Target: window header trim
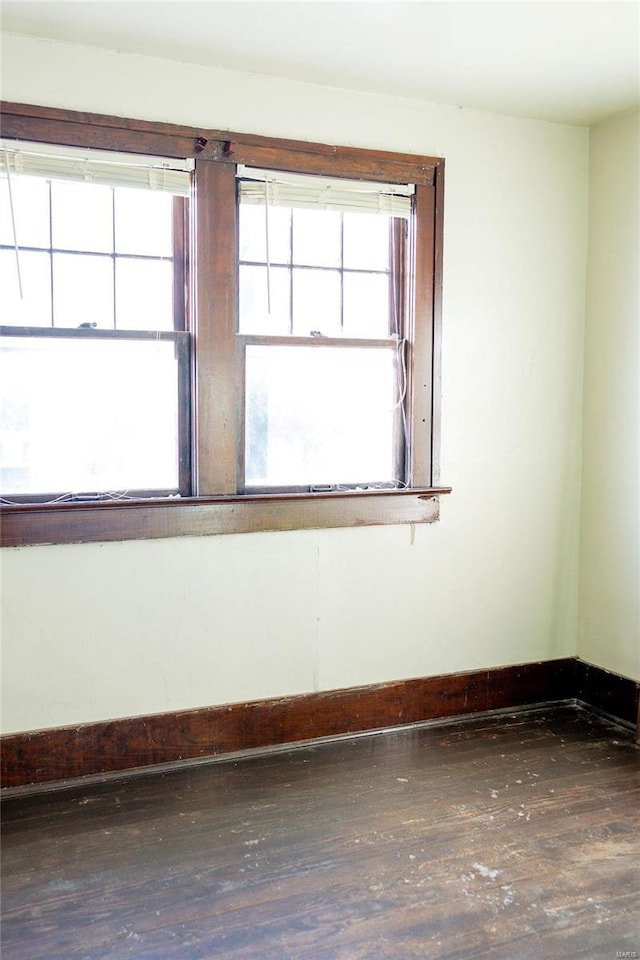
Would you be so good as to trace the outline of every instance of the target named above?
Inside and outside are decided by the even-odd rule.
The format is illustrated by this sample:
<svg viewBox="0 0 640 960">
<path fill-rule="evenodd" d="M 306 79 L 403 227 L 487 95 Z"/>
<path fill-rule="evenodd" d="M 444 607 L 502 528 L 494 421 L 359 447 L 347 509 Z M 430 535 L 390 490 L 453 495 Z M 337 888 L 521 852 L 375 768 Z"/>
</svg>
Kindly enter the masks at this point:
<svg viewBox="0 0 640 960">
<path fill-rule="evenodd" d="M 11 102 L 0 102 L 2 117 L 2 135 L 6 138 L 166 157 L 190 158 L 271 169 L 282 169 L 281 159 L 284 151 L 291 156 L 292 172 L 336 176 L 340 167 L 349 166 L 349 178 L 394 183 L 410 183 L 434 186 L 440 170 L 445 165 L 442 158 L 284 139 L 275 140 L 265 136 L 92 114 Z"/>
</svg>

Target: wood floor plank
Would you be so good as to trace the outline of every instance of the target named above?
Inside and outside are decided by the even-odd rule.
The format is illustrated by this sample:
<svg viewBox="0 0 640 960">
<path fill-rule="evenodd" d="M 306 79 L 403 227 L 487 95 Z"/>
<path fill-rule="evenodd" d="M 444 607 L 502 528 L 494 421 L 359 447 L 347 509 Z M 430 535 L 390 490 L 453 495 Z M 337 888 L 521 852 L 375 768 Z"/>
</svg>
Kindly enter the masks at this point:
<svg viewBox="0 0 640 960">
<path fill-rule="evenodd" d="M 564 708 L 515 716 L 488 717 L 309 746 L 280 752 L 34 794 L 9 793 L 3 804 L 2 960 L 185 960 L 414 960 L 616 958 L 616 952 L 640 950 L 640 753 L 630 734 L 577 708 Z"/>
</svg>

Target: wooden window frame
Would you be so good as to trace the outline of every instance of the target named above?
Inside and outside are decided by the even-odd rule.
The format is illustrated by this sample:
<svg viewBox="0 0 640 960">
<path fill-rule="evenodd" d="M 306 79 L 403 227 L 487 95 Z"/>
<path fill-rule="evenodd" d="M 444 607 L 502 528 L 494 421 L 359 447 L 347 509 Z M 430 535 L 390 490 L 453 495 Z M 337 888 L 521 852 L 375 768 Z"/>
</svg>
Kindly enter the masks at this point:
<svg viewBox="0 0 640 960">
<path fill-rule="evenodd" d="M 318 493 L 319 489 L 309 483 L 258 484 L 247 481 L 246 399 L 243 395 L 246 385 L 247 353 L 252 348 L 304 347 L 313 350 L 343 350 L 348 354 L 353 348 L 374 350 L 394 354 L 396 367 L 400 364 L 400 351 L 405 352 L 404 328 L 405 324 L 406 263 L 409 247 L 407 220 L 398 218 L 387 219 L 388 260 L 386 269 L 353 268 L 344 264 L 344 217 L 340 219 L 340 240 L 337 253 L 338 263 L 319 265 L 297 261 L 294 251 L 295 224 L 293 207 L 289 207 L 288 258 L 285 262 L 265 259 L 245 261 L 238 257 L 240 296 L 242 292 L 242 268 L 244 264 L 287 271 L 289 292 L 289 322 L 287 332 L 246 332 L 242 330 L 242 310 L 239 306 L 238 332 L 234 336 L 239 349 L 237 357 L 240 364 L 235 381 L 244 385 L 237 396 L 239 441 L 238 446 L 238 492 L 247 495 L 286 493 Z M 388 281 L 387 321 L 395 330 L 396 340 L 391 337 L 344 336 L 345 276 L 384 275 Z M 296 275 L 303 271 L 310 274 L 319 271 L 339 276 L 340 322 L 341 334 L 303 333 L 296 328 L 294 284 Z M 340 482 L 325 484 L 327 492 L 381 486 L 391 488 L 402 487 L 410 469 L 404 425 L 405 401 L 401 398 L 395 405 L 390 451 L 394 481 L 387 477 L 387 483 L 375 483 L 383 478 L 367 477 L 363 474 L 342 477 Z M 241 216 L 238 211 L 240 239 L 242 239 Z M 239 211 L 243 208 L 240 194 Z"/>
<path fill-rule="evenodd" d="M 190 410 L 192 428 L 192 496 L 93 503 L 25 503 L 1 507 L 0 542 L 2 546 L 118 540 L 401 523 L 433 522 L 439 515 L 439 496 L 451 490 L 439 485 L 441 312 L 444 166 L 443 159 L 285 140 L 142 121 L 4 102 L 0 106 L 3 137 L 70 146 L 196 159 L 190 251 L 176 283 L 176 299 L 186 303 L 191 316 L 192 364 L 192 392 Z M 236 352 L 241 348 L 237 332 L 237 235 L 236 164 L 349 179 L 416 184 L 416 228 L 411 260 L 413 298 L 407 360 L 410 428 L 412 443 L 411 486 L 406 489 L 307 493 L 241 494 L 237 440 L 240 434 Z"/>
<path fill-rule="evenodd" d="M 188 203 L 186 198 L 175 195 L 172 199 L 172 228 L 173 241 L 172 258 L 173 276 L 172 291 L 174 327 L 170 330 L 144 328 L 136 330 L 118 327 L 116 323 L 116 296 L 113 301 L 112 325 L 108 327 L 60 327 L 55 324 L 55 297 L 51 297 L 50 326 L 0 326 L 0 337 L 31 338 L 50 340 L 92 341 L 154 343 L 168 341 L 174 344 L 177 363 L 178 415 L 177 432 L 177 485 L 172 489 L 130 489 L 127 496 L 134 498 L 162 498 L 175 495 L 190 496 L 192 479 L 191 458 L 190 396 L 191 362 L 190 339 L 187 314 L 186 271 L 188 260 Z M 117 283 L 117 264 L 122 261 L 161 260 L 160 256 L 122 253 L 114 248 L 110 251 L 91 251 L 58 249 L 52 245 L 53 212 L 49 192 L 49 246 L 25 247 L 30 251 L 35 250 L 49 257 L 50 276 L 53 276 L 53 257 L 59 253 L 75 255 L 88 255 L 112 262 L 112 282 Z M 60 491 L 42 491 L 35 495 L 11 494 L 11 501 L 17 504 L 34 503 L 45 504 L 60 498 Z M 70 495 L 67 500 L 99 500 L 98 496 Z M 112 208 L 112 230 L 114 213 Z"/>
</svg>

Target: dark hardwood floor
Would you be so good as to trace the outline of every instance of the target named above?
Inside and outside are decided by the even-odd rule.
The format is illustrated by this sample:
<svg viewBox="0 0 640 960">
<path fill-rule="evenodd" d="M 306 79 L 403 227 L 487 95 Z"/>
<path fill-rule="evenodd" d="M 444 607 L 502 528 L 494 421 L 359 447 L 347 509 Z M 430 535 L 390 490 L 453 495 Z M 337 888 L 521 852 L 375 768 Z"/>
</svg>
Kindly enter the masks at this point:
<svg viewBox="0 0 640 960">
<path fill-rule="evenodd" d="M 577 708 L 563 708 L 410 729 L 91 784 L 74 785 L 46 793 L 10 795 L 3 802 L 2 960 L 121 960 L 196 960 L 383 960 L 501 958 L 511 960 L 640 957 L 640 751 L 630 733 Z"/>
</svg>

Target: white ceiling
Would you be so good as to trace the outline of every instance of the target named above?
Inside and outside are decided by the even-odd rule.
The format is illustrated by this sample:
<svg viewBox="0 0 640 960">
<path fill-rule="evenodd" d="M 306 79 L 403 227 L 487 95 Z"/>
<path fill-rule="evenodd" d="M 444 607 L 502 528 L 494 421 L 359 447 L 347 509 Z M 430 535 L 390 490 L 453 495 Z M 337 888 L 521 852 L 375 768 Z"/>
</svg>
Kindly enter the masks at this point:
<svg viewBox="0 0 640 960">
<path fill-rule="evenodd" d="M 4 0 L 0 7 L 3 31 L 329 85 L 560 122 L 588 125 L 634 108 L 640 103 L 640 4 L 636 2 L 593 2 L 550 0 L 531 2 L 468 2 L 424 0 L 373 2 L 363 0 L 106 0 Z"/>
</svg>

